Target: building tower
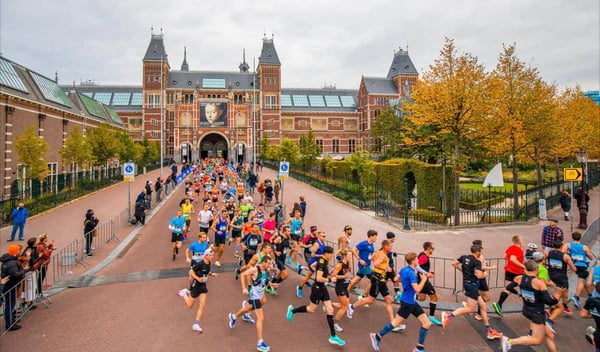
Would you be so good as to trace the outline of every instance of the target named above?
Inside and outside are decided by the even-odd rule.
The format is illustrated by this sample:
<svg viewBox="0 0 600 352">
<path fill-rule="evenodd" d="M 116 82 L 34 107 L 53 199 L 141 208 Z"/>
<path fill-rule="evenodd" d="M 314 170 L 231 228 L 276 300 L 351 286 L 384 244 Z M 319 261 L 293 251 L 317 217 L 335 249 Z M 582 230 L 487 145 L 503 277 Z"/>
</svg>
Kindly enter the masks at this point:
<svg viewBox="0 0 600 352">
<path fill-rule="evenodd" d="M 260 144 L 260 140 L 264 137 L 268 138 L 270 144 L 280 144 L 280 135 L 281 105 L 280 101 L 281 91 L 281 63 L 278 57 L 274 44 L 273 37 L 269 39 L 264 36 L 261 53 L 258 66 L 258 85 L 257 90 L 260 89 L 259 102 L 259 110 L 257 116 L 258 122 L 258 127 L 257 144 Z"/>
</svg>

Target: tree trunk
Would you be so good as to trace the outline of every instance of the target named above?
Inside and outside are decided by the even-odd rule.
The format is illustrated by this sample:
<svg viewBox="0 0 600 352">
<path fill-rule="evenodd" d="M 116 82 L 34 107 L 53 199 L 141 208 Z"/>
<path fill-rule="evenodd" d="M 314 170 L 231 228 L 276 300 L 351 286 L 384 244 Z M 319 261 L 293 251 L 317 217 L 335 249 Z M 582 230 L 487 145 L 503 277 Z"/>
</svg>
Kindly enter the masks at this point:
<svg viewBox="0 0 600 352">
<path fill-rule="evenodd" d="M 534 161 L 536 168 L 536 173 L 537 179 L 536 183 L 539 190 L 538 192 L 539 196 L 539 198 L 544 198 L 544 193 L 542 188 L 543 184 L 543 181 L 542 166 L 539 159 L 539 148 L 535 147 L 537 148 L 534 148 Z"/>
<path fill-rule="evenodd" d="M 459 180 L 461 167 L 460 166 L 459 140 L 459 136 L 457 135 L 454 142 L 454 166 L 455 164 L 454 173 L 454 218 L 454 225 L 456 226 L 460 225 L 460 178 Z"/>
<path fill-rule="evenodd" d="M 512 165 L 513 181 L 512 179 L 513 187 L 513 211 L 515 221 L 519 215 L 519 205 L 518 182 L 518 175 L 516 151 L 515 139 L 514 136 L 511 138 L 512 142 L 512 146 L 511 150 L 512 154 Z"/>
</svg>

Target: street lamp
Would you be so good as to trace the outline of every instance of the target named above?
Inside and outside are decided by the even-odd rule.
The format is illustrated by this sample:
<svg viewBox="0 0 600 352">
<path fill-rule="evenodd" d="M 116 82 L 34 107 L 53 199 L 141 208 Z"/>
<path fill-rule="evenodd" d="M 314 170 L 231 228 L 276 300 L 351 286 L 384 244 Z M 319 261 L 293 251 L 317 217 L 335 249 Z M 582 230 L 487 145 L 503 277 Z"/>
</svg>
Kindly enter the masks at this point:
<svg viewBox="0 0 600 352">
<path fill-rule="evenodd" d="M 587 219 L 588 207 L 586 197 L 586 187 L 587 167 L 588 155 L 585 149 L 581 148 L 577 154 L 577 161 L 581 164 L 583 171 L 580 194 L 577 198 L 580 217 L 578 228 L 585 229 L 587 228 Z"/>
</svg>

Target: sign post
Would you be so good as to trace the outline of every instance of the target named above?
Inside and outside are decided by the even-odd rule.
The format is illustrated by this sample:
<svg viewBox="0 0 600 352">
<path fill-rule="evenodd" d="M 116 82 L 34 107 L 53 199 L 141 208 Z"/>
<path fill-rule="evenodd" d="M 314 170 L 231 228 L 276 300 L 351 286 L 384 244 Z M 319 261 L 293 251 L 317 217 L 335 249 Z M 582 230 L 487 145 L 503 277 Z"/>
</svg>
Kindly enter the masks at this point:
<svg viewBox="0 0 600 352">
<path fill-rule="evenodd" d="M 123 165 L 123 172 L 124 182 L 128 183 L 128 217 L 130 220 L 132 216 L 131 213 L 131 183 L 134 181 L 135 177 L 135 164 L 130 161 L 124 164 Z"/>
<path fill-rule="evenodd" d="M 288 178 L 289 178 L 289 162 L 285 161 L 285 158 L 284 160 L 280 162 L 278 175 L 279 179 L 281 182 L 281 198 L 280 200 L 283 208 L 281 209 L 285 209 L 285 207 L 283 207 L 284 185 L 284 180 Z"/>
</svg>

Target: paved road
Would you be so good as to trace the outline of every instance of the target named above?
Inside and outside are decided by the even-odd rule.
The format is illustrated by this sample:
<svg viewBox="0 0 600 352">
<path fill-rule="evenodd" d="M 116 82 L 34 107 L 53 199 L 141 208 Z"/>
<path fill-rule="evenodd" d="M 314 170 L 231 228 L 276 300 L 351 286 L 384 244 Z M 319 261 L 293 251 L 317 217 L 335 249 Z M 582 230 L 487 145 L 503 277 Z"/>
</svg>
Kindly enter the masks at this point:
<svg viewBox="0 0 600 352">
<path fill-rule="evenodd" d="M 234 280 L 233 273 L 222 269 L 217 277 L 209 281 L 208 304 L 201 324 L 205 331 L 201 336 L 190 332 L 196 309 L 189 311 L 175 292 L 187 285 L 184 257 L 180 256 L 174 263 L 171 259 L 170 236 L 166 227 L 184 193 L 178 188 L 177 193 L 164 202 L 143 228 L 133 231 L 133 227 L 119 234 L 124 243 L 111 243 L 103 247 L 86 268 L 79 268 L 69 284 L 77 288 L 66 289 L 50 298 L 54 303 L 31 312 L 23 318 L 21 330 L 9 333 L 0 338 L 0 351 L 14 350 L 101 351 L 145 350 L 150 351 L 188 351 L 194 349 L 232 351 L 255 350 L 256 338 L 254 327 L 240 321 L 233 331 L 227 327 L 226 313 L 237 310 L 243 298 L 239 282 Z M 404 232 L 330 196 L 290 179 L 284 186 L 284 199 L 288 210 L 299 195 L 304 195 L 308 203 L 306 222 L 308 226 L 315 224 L 327 231 L 329 239 L 337 238 L 346 224 L 354 226 L 353 243 L 363 240 L 368 229 L 376 229 L 381 235 L 392 229 L 398 236 L 394 249 L 400 252 L 419 251 L 423 241 L 430 240 L 436 244 L 436 256 L 453 258 L 467 252 L 470 242 L 476 238 L 483 239 L 487 257 L 501 257 L 513 234 L 521 234 L 526 242 L 538 242 L 544 222 L 518 225 L 432 231 Z M 325 315 L 320 311 L 314 314 L 296 315 L 291 323 L 285 320 L 286 305 L 305 305 L 309 299 L 296 299 L 293 288 L 301 278 L 292 272 L 290 278 L 281 286 L 279 296 L 269 296 L 265 311 L 265 340 L 275 351 L 371 351 L 367 333 L 379 330 L 386 322 L 385 310 L 381 303 L 357 310 L 354 319 L 340 322 L 345 329 L 340 335 L 349 343 L 343 348 L 329 345 Z M 79 234 L 85 209 L 94 208 L 99 218 L 108 219 L 126 206 L 127 185 L 120 184 L 32 219 L 27 224 L 28 234 L 45 231 L 60 244 L 68 242 Z M 445 331 L 433 326 L 427 340 L 428 351 L 499 351 L 498 341 L 489 342 L 484 337 L 481 324 L 470 318 L 458 318 Z M 561 318 L 558 322 L 559 334 L 556 339 L 560 351 L 590 351 L 583 335 L 584 328 L 592 322 L 573 316 Z M 382 350 L 411 351 L 417 339 L 419 326 L 415 318 L 409 318 L 407 331 L 386 336 L 382 343 Z M 527 322 L 519 313 L 508 314 L 501 320 L 493 316 L 491 324 L 511 336 L 528 332 Z M 592 193 L 592 219 L 600 213 L 600 191 Z M 145 177 L 138 177 L 132 191 L 133 196 L 140 192 L 142 180 L 157 178 L 158 170 Z M 91 269 L 108 257 L 116 247 L 120 252 L 112 254 L 115 258 L 101 268 Z M 443 299 L 452 306 L 456 301 L 450 292 L 442 292 Z M 0 231 L 0 245 L 4 245 L 8 229 Z M 227 248 L 225 263 L 233 262 L 231 248 Z M 260 177 L 273 177 L 273 173 L 266 168 Z M 518 299 L 510 298 L 508 304 L 518 304 Z M 533 350 L 514 348 L 515 352 Z"/>
</svg>

